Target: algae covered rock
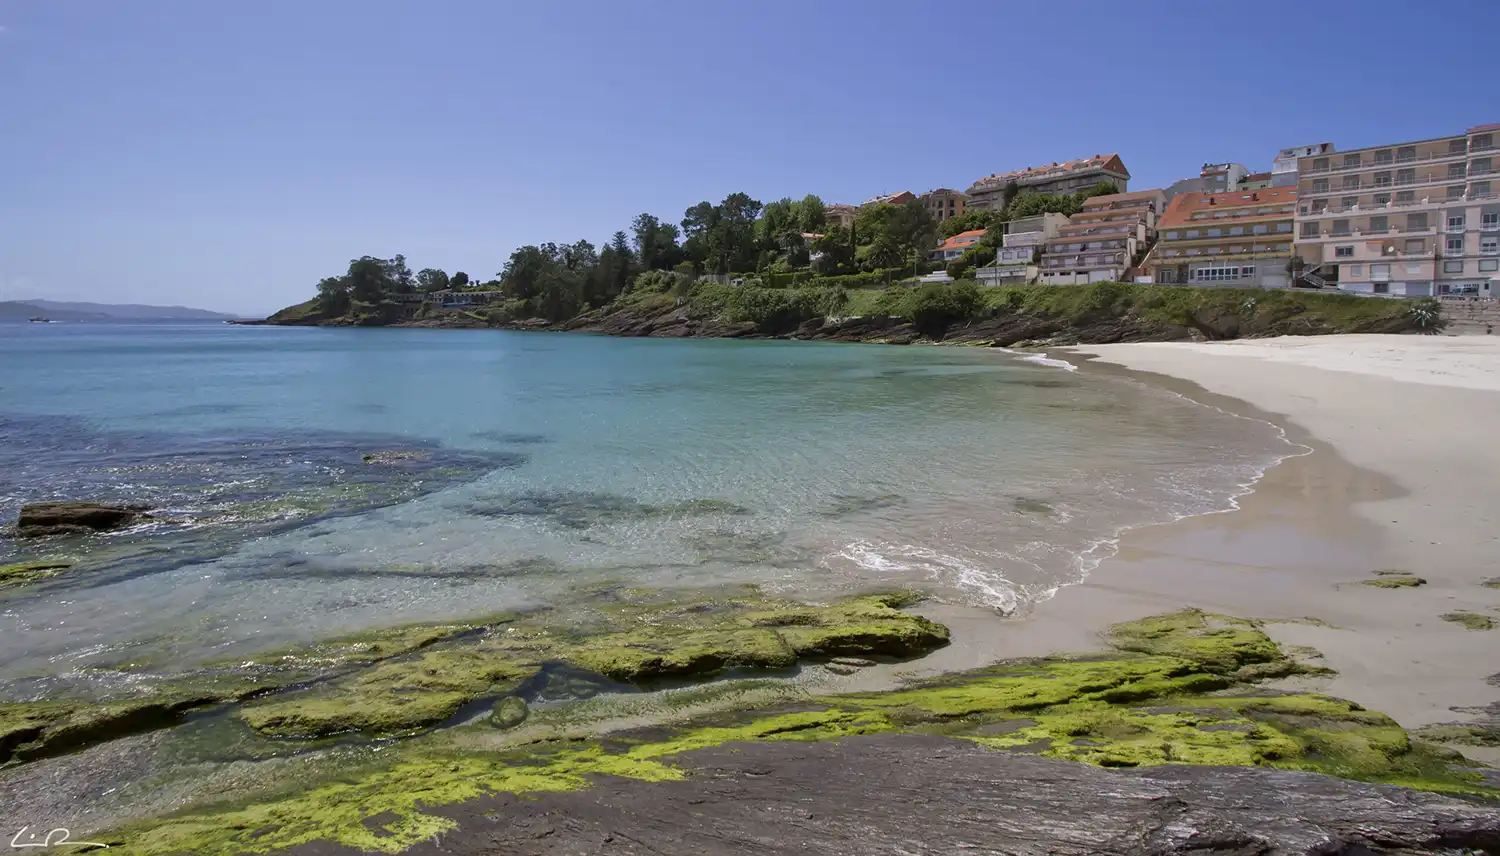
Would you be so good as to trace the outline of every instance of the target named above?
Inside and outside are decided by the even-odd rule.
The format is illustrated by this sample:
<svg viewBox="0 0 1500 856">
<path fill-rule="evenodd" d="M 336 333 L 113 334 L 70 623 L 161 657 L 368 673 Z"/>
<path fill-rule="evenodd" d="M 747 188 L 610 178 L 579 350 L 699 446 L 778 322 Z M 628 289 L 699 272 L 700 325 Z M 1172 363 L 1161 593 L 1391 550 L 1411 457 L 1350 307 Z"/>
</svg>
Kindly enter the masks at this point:
<svg viewBox="0 0 1500 856">
<path fill-rule="evenodd" d="M 55 575 L 72 567 L 72 562 L 64 561 L 37 561 L 16 564 L 0 565 L 0 587 L 25 584 L 38 581 Z"/>
<path fill-rule="evenodd" d="M 89 502 L 47 502 L 23 505 L 16 525 L 16 533 L 23 537 L 35 537 L 103 532 L 126 528 L 150 518 L 149 506 L 133 504 L 116 504 Z"/>
<path fill-rule="evenodd" d="M 1105 634 L 1107 641 L 1118 650 L 1170 656 L 1200 664 L 1210 673 L 1231 674 L 1241 669 L 1247 669 L 1247 675 L 1260 678 L 1292 673 L 1298 668 L 1253 621 L 1189 609 L 1177 612 L 1114 625 Z"/>
<path fill-rule="evenodd" d="M 1394 572 L 1382 572 L 1375 578 L 1361 581 L 1361 584 L 1369 587 L 1389 589 L 1412 588 L 1426 585 L 1427 581 L 1423 578 L 1411 574 Z"/>
<path fill-rule="evenodd" d="M 187 711 L 216 704 L 220 699 L 212 695 L 102 702 L 40 701 L 0 705 L 0 762 L 33 760 L 65 753 L 116 738 L 158 729 L 178 723 Z"/>
<path fill-rule="evenodd" d="M 1447 622 L 1457 624 L 1471 631 L 1492 630 L 1496 625 L 1495 620 L 1482 614 L 1465 611 L 1457 611 L 1440 615 L 1441 619 Z"/>
<path fill-rule="evenodd" d="M 495 704 L 490 715 L 490 723 L 497 728 L 504 729 L 514 728 L 525 722 L 529 715 L 529 706 L 525 700 L 516 696 L 507 696 Z"/>
</svg>

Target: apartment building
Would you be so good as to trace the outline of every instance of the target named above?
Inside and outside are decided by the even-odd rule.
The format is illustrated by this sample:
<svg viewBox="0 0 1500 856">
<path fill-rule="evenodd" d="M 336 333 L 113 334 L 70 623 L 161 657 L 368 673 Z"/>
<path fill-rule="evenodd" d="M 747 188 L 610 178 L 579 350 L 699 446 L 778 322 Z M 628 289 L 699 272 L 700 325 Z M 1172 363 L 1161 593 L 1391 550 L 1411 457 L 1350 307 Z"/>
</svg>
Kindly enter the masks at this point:
<svg viewBox="0 0 1500 856">
<path fill-rule="evenodd" d="M 855 206 L 844 204 L 830 204 L 825 206 L 825 221 L 829 226 L 836 225 L 847 229 L 852 227 L 859 208 Z"/>
<path fill-rule="evenodd" d="M 959 258 L 968 249 L 978 242 L 984 235 L 986 230 L 981 229 L 961 232 L 943 241 L 929 255 L 929 260 L 946 262 Z"/>
<path fill-rule="evenodd" d="M 967 195 L 961 192 L 946 188 L 938 188 L 920 196 L 919 199 L 931 214 L 936 221 L 940 222 L 953 217 L 961 215 L 965 212 L 968 199 Z"/>
<path fill-rule="evenodd" d="M 1313 157 L 1331 154 L 1336 150 L 1332 143 L 1321 143 L 1315 145 L 1291 147 L 1280 150 L 1273 162 L 1271 187 L 1298 187 L 1298 165 L 1301 157 Z"/>
<path fill-rule="evenodd" d="M 1459 135 L 1300 157 L 1296 229 L 1298 255 L 1306 265 L 1304 277 L 1315 284 L 1333 284 L 1350 292 L 1401 295 L 1500 294 L 1500 159 L 1500 124 L 1476 126 Z"/>
<path fill-rule="evenodd" d="M 916 195 L 909 191 L 902 191 L 897 193 L 879 196 L 867 200 L 860 205 L 861 208 L 868 207 L 883 203 L 888 203 L 898 205 L 902 205 L 917 198 Z"/>
<path fill-rule="evenodd" d="M 1068 224 L 1060 227 L 1056 236 L 1046 241 L 1046 254 L 1042 259 L 1040 277 L 1044 284 L 1068 285 L 1122 279 L 1139 258 L 1156 232 L 1158 214 L 1166 207 L 1164 190 L 1148 190 L 1094 197 L 1085 202 L 1081 211 L 1073 216 Z"/>
<path fill-rule="evenodd" d="M 1057 236 L 1062 228 L 1069 224 L 1069 217 L 1059 213 L 1048 213 L 1009 221 L 1004 224 L 1003 246 L 997 250 L 995 262 L 975 270 L 975 276 L 981 283 L 994 285 L 1030 283 L 1036 281 L 1040 273 L 1039 261 L 1040 251 L 1047 241 Z"/>
<path fill-rule="evenodd" d="M 1246 175 L 1241 181 L 1237 189 L 1244 190 L 1256 190 L 1268 188 L 1273 186 L 1274 173 L 1269 172 L 1251 173 Z"/>
<path fill-rule="evenodd" d="M 1293 254 L 1297 190 L 1290 188 L 1241 189 L 1230 193 L 1185 192 L 1173 199 L 1159 221 L 1157 241 L 1145 265 L 1153 282 L 1168 284 L 1215 285 L 1241 287 L 1287 287 L 1290 283 L 1288 264 Z"/>
<path fill-rule="evenodd" d="M 1130 176 L 1118 153 L 1080 159 L 987 176 L 976 181 L 967 191 L 968 207 L 983 210 L 998 210 L 1002 207 L 1005 188 L 1014 183 L 1017 188 L 1045 194 L 1071 194 L 1094 186 L 1103 181 L 1113 182 L 1119 191 L 1126 191 Z"/>
<path fill-rule="evenodd" d="M 1206 163 L 1201 166 L 1199 176 L 1195 178 L 1178 180 L 1164 190 L 1165 196 L 1168 203 L 1180 194 L 1192 192 L 1209 193 L 1221 193 L 1237 190 L 1249 171 L 1242 163 Z"/>
</svg>

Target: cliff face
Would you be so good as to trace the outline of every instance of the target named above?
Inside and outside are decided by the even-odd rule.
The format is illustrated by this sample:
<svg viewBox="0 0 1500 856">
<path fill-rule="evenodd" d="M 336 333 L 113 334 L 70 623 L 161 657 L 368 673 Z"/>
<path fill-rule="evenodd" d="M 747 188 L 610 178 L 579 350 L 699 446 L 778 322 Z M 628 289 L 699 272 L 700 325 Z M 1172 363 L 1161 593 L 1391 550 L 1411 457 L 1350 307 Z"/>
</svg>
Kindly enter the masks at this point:
<svg viewBox="0 0 1500 856">
<path fill-rule="evenodd" d="M 372 316 L 329 318 L 319 315 L 314 305 L 304 304 L 284 310 L 261 324 L 481 328 L 585 332 L 624 337 L 789 339 L 898 344 L 926 341 L 995 346 L 1093 344 L 1140 341 L 1211 340 L 1288 335 L 1421 332 L 1435 329 L 1414 302 L 1297 292 L 1102 284 L 1076 287 L 1032 287 L 993 291 L 969 317 L 935 323 L 877 314 L 804 318 L 783 313 L 761 320 L 741 318 L 685 299 L 675 300 L 665 297 L 612 304 L 560 322 L 491 319 L 481 312 L 429 311 L 414 319 Z"/>
</svg>

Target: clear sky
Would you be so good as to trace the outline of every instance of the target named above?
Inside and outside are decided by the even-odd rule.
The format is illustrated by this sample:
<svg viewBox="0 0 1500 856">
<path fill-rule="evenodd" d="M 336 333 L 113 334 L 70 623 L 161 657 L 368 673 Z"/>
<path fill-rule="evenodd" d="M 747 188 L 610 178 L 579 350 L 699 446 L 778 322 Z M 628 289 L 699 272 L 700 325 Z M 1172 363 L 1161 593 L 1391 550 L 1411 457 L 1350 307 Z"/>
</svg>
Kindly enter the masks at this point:
<svg viewBox="0 0 1500 856">
<path fill-rule="evenodd" d="M 1118 151 L 1141 189 L 1194 175 L 1204 161 L 1237 161 L 1265 171 L 1279 147 L 1329 141 L 1343 148 L 1443 135 L 1500 119 L 1500 0 L 1261 2 L 893 2 L 889 0 L 424 0 L 0 0 L 0 297 L 175 304 L 259 314 L 311 297 L 318 278 L 342 272 L 352 256 L 405 254 L 414 269 L 431 266 L 489 277 L 518 244 L 586 238 L 600 244 L 644 210 L 676 223 L 687 206 L 741 189 L 761 201 L 816 192 L 827 201 L 855 203 L 883 192 L 967 186 L 982 174 Z"/>
</svg>

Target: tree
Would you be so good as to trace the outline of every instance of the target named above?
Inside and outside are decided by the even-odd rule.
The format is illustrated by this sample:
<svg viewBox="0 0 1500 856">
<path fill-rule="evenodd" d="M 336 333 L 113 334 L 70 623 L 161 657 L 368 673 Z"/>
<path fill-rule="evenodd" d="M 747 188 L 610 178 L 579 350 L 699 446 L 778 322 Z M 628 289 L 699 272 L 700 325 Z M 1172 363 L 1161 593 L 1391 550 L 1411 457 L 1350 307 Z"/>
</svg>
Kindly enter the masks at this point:
<svg viewBox="0 0 1500 856">
<path fill-rule="evenodd" d="M 835 225 L 813 243 L 812 250 L 816 255 L 812 260 L 811 265 L 814 272 L 820 275 L 829 276 L 855 272 L 855 249 L 850 231 L 842 226 Z"/>
<path fill-rule="evenodd" d="M 678 244 L 679 232 L 677 225 L 662 222 L 653 215 L 643 212 L 632 221 L 632 242 L 637 264 L 643 270 L 669 270 L 682 260 L 682 252 Z"/>
<path fill-rule="evenodd" d="M 705 201 L 698 203 L 685 211 L 682 226 L 685 237 L 684 250 L 689 259 L 699 262 L 712 272 L 726 273 L 732 270 L 745 270 L 754 264 L 757 256 L 756 237 L 756 221 L 761 211 L 762 204 L 743 193 L 736 192 L 728 196 L 717 206 Z"/>
<path fill-rule="evenodd" d="M 450 285 L 450 278 L 443 270 L 432 268 L 426 268 L 417 273 L 416 279 L 418 288 L 425 293 L 430 293 L 447 289 Z"/>
<path fill-rule="evenodd" d="M 414 292 L 416 288 L 416 281 L 414 275 L 407 265 L 404 255 L 398 254 L 387 263 L 387 275 L 389 282 L 389 289 L 396 293 L 408 294 Z"/>
<path fill-rule="evenodd" d="M 1060 213 L 1070 216 L 1081 210 L 1081 203 L 1076 197 L 1069 195 L 1039 194 L 1027 191 L 1019 194 L 1013 199 L 1006 211 L 1006 219 L 1010 220 L 1047 213 Z"/>
<path fill-rule="evenodd" d="M 320 281 L 317 288 L 318 292 L 318 300 L 323 313 L 330 316 L 337 316 L 345 314 L 350 309 L 350 285 L 347 277 L 327 277 Z"/>
<path fill-rule="evenodd" d="M 502 290 L 509 297 L 520 300 L 529 300 L 537 296 L 543 274 L 550 263 L 552 252 L 536 245 L 527 245 L 518 248 L 512 253 L 504 268 L 498 275 Z M 546 247 L 555 249 L 555 245 L 547 243 Z"/>
<path fill-rule="evenodd" d="M 961 214 L 947 219 L 938 224 L 937 231 L 938 237 L 946 239 L 962 232 L 976 230 L 988 230 L 1001 222 L 999 215 L 990 211 L 979 209 L 970 209 Z"/>
<path fill-rule="evenodd" d="M 470 279 L 468 274 L 462 271 L 458 271 L 453 274 L 449 281 L 450 288 L 458 289 L 466 287 L 470 284 Z"/>
<path fill-rule="evenodd" d="M 383 300 L 387 294 L 393 291 L 394 280 L 392 276 L 393 262 L 370 256 L 364 256 L 350 262 L 346 277 L 352 299 L 365 303 L 377 303 Z"/>
<path fill-rule="evenodd" d="M 799 222 L 799 227 L 801 231 L 809 233 L 821 233 L 826 225 L 826 206 L 819 196 L 808 194 L 795 204 L 795 212 Z"/>
</svg>

